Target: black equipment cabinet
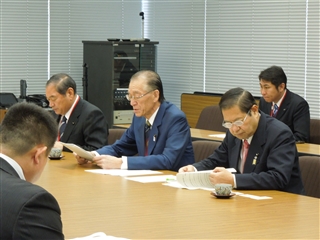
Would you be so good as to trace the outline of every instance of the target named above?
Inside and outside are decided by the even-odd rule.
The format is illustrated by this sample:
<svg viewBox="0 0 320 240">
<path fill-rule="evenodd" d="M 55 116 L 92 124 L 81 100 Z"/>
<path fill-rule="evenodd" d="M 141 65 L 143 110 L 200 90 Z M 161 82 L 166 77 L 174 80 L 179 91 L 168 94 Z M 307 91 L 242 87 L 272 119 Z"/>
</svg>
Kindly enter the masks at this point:
<svg viewBox="0 0 320 240">
<path fill-rule="evenodd" d="M 83 41 L 83 98 L 101 109 L 106 117 L 110 128 L 115 124 L 124 124 L 131 123 L 133 115 L 132 107 L 130 106 L 130 102 L 126 100 L 125 96 L 127 92 L 129 81 L 132 75 L 139 70 L 151 70 L 156 71 L 157 44 L 160 42 L 116 41 Z"/>
</svg>

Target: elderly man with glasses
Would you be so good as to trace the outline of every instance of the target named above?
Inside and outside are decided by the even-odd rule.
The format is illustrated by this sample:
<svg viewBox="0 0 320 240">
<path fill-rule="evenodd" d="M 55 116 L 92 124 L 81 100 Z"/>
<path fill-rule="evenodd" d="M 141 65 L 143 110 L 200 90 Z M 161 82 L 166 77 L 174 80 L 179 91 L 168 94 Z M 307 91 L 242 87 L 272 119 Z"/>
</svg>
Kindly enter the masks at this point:
<svg viewBox="0 0 320 240">
<path fill-rule="evenodd" d="M 219 104 L 224 120 L 222 125 L 228 129 L 226 136 L 221 145 L 209 156 L 205 159 L 192 165 L 188 165 L 179 169 L 179 172 L 187 172 L 207 170 L 213 170 L 210 174 L 210 182 L 214 185 L 220 183 L 230 183 L 235 189 L 266 190 L 278 190 L 300 194 L 304 194 L 304 189 L 300 174 L 298 159 L 298 153 L 296 148 L 295 139 L 289 127 L 283 123 L 260 111 L 252 95 L 247 91 L 240 88 L 234 88 L 226 92 L 222 97 Z M 238 172 L 234 175 L 225 168 L 235 168 Z"/>
<path fill-rule="evenodd" d="M 165 101 L 162 83 L 159 75 L 153 71 L 147 70 L 136 72 L 131 78 L 126 98 L 130 103 L 133 108 L 134 115 L 131 126 L 128 128 L 121 138 L 111 145 L 105 146 L 93 152 L 94 157 L 93 162 L 104 169 L 132 169 L 171 170 L 176 171 L 183 166 L 194 163 L 194 157 L 190 129 L 185 114 L 172 103 Z M 79 164 L 87 164 L 88 160 L 76 156 Z"/>
</svg>

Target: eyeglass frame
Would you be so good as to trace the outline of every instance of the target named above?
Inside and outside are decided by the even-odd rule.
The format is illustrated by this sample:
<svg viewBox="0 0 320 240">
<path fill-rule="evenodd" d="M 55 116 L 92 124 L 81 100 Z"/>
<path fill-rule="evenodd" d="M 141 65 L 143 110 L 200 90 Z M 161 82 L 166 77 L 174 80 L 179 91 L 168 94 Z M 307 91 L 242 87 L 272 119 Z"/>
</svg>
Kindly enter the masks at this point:
<svg viewBox="0 0 320 240">
<path fill-rule="evenodd" d="M 153 91 L 155 90 L 152 90 L 148 92 L 137 97 L 133 96 L 130 97 L 129 94 L 126 94 L 125 96 L 128 101 L 130 101 L 135 100 L 135 101 L 139 99 L 140 99 Z"/>
<path fill-rule="evenodd" d="M 251 110 L 250 108 L 243 120 L 237 120 L 233 122 L 227 122 L 223 121 L 222 124 L 222 126 L 228 129 L 229 129 L 233 126 L 232 125 L 238 126 L 236 127 L 240 127 L 242 126 L 249 115 L 249 114 L 251 111 Z M 230 125 L 230 126 L 227 125 L 231 124 Z"/>
</svg>

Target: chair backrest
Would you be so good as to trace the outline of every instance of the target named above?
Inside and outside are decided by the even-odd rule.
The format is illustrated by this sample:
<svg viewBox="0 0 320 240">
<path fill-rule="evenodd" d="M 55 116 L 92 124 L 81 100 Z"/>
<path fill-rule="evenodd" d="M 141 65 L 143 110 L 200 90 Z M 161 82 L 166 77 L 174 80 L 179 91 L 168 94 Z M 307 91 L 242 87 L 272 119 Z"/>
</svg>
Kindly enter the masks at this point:
<svg viewBox="0 0 320 240">
<path fill-rule="evenodd" d="M 198 121 L 196 125 L 196 128 L 200 129 L 211 130 L 216 131 L 225 132 L 228 130 L 222 126 L 223 118 L 220 108 L 218 105 L 214 105 L 212 106 L 208 106 L 203 109 L 199 116 Z"/>
<path fill-rule="evenodd" d="M 113 144 L 116 140 L 120 139 L 123 134 L 126 130 L 127 129 L 121 128 L 111 128 L 113 129 L 109 129 L 108 141 L 108 145 L 109 145 Z"/>
<path fill-rule="evenodd" d="M 309 143 L 318 144 L 320 144 L 320 119 L 310 119 L 310 138 Z"/>
<path fill-rule="evenodd" d="M 304 186 L 306 193 L 307 196 L 315 197 L 320 198 L 320 156 L 300 156 L 299 158 L 299 162 L 301 173 L 301 175 Z"/>
<path fill-rule="evenodd" d="M 220 142 L 205 140 L 197 140 L 192 142 L 194 152 L 195 162 L 198 162 L 206 158 L 210 155 L 219 147 L 221 143 Z"/>
</svg>

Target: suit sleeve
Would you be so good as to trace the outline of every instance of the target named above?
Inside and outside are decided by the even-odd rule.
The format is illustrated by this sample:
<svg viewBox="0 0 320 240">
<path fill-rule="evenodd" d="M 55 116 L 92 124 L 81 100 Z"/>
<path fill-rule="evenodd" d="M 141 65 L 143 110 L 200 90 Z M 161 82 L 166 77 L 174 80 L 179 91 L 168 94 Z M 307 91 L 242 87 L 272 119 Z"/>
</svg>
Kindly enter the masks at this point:
<svg viewBox="0 0 320 240">
<path fill-rule="evenodd" d="M 305 101 L 301 101 L 297 106 L 293 114 L 293 133 L 296 141 L 302 141 L 307 142 L 309 141 L 310 133 L 310 115 L 309 106 L 307 102 Z"/>
<path fill-rule="evenodd" d="M 83 133 L 84 135 L 84 141 L 85 145 L 81 146 L 84 149 L 88 151 L 92 151 L 102 147 L 103 146 L 109 144 L 107 143 L 108 135 L 108 128 L 107 123 L 102 112 L 98 110 L 94 110 L 87 116 L 85 121 Z"/>
<path fill-rule="evenodd" d="M 209 156 L 205 159 L 202 160 L 192 165 L 199 171 L 206 170 L 212 170 L 217 167 L 221 167 L 230 168 L 228 160 L 229 159 L 228 152 L 227 142 L 230 141 L 230 135 L 229 131 L 228 131 L 225 138 L 224 139 L 220 146 Z"/>
<path fill-rule="evenodd" d="M 64 239 L 64 236 L 62 232 L 62 225 L 60 213 L 60 209 L 58 204 L 54 197 L 49 193 L 43 190 L 35 195 L 24 205 L 20 211 L 15 225 L 13 231 L 14 235 L 13 239 L 34 239 L 32 240 L 41 239 Z"/>
</svg>

